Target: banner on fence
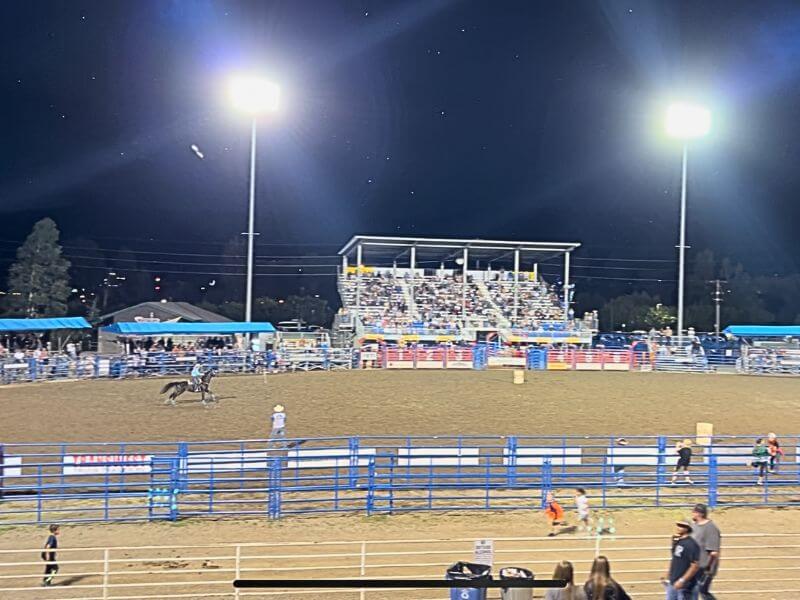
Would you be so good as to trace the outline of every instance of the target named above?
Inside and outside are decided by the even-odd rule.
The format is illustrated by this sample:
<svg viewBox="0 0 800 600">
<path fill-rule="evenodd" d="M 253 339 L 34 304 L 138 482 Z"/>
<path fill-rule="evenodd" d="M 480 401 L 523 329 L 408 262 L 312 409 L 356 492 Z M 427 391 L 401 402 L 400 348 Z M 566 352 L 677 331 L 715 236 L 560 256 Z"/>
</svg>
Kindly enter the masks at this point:
<svg viewBox="0 0 800 600">
<path fill-rule="evenodd" d="M 252 470 L 266 470 L 268 465 L 268 451 L 246 451 L 242 452 L 190 453 L 186 459 L 186 473 L 213 473 Z"/>
<path fill-rule="evenodd" d="M 146 454 L 84 454 L 80 455 L 65 455 L 63 461 L 63 475 L 96 475 L 132 473 L 150 473 L 152 455 Z"/>
<path fill-rule="evenodd" d="M 22 477 L 22 457 L 16 456 L 0 455 L 0 474 L 3 478 Z"/>
<path fill-rule="evenodd" d="M 347 448 L 325 448 L 319 449 L 290 450 L 287 454 L 287 468 L 291 469 L 302 468 L 331 468 L 355 466 L 351 462 L 351 450 Z M 370 458 L 376 455 L 376 448 L 359 448 L 357 452 L 357 458 L 355 462 L 357 466 L 368 466 Z"/>
</svg>

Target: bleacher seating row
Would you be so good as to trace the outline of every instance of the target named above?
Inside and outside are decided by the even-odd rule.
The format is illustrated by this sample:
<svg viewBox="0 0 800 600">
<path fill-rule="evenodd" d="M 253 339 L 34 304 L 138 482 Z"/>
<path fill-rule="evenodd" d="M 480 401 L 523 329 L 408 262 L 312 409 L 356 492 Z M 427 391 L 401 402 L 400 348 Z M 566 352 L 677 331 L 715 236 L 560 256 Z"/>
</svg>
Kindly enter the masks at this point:
<svg viewBox="0 0 800 600">
<path fill-rule="evenodd" d="M 531 331 L 556 330 L 563 329 L 563 309 L 555 288 L 542 281 L 520 276 L 518 283 L 500 273 L 494 278 L 474 278 L 468 274 L 466 284 L 461 273 L 412 274 L 408 272 L 396 275 L 389 271 L 372 270 L 363 274 L 347 273 L 340 278 L 339 287 L 344 309 L 359 314 L 363 326 L 375 328 L 423 329 L 445 331 L 456 331 L 466 328 L 493 329 L 515 329 Z"/>
</svg>

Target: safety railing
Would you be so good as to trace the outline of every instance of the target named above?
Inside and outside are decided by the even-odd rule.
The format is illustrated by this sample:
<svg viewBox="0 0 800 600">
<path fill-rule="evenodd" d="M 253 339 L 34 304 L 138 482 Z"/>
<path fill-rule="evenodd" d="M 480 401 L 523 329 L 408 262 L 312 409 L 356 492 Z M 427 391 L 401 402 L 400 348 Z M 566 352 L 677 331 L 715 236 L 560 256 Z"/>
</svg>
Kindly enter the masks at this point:
<svg viewBox="0 0 800 600">
<path fill-rule="evenodd" d="M 213 517 L 255 515 L 276 518 L 296 514 L 359 512 L 370 515 L 420 511 L 539 509 L 549 491 L 569 499 L 576 487 L 585 488 L 598 508 L 675 507 L 701 501 L 711 506 L 794 505 L 800 492 L 800 466 L 796 449 L 800 443 L 796 436 L 782 436 L 785 454 L 760 466 L 752 454 L 752 437 L 715 437 L 710 444 L 695 449 L 689 476 L 675 473 L 678 457 L 671 437 L 629 437 L 624 445 L 617 438 L 506 436 L 365 437 L 288 440 L 279 444 L 264 440 L 150 444 L 144 443 L 96 444 L 16 444 L 0 447 L 0 525 L 21 523 L 171 520 L 193 516 Z"/>
<path fill-rule="evenodd" d="M 321 591 L 311 588 L 314 578 L 347 579 L 442 579 L 448 566 L 459 560 L 473 560 L 474 539 L 459 538 L 453 539 L 408 539 L 182 545 L 96 547 L 58 549 L 59 572 L 45 596 L 50 600 L 139 600 L 207 597 L 234 599 L 247 596 L 298 598 L 318 597 Z M 576 585 L 586 582 L 593 559 L 600 554 L 608 557 L 613 575 L 634 598 L 663 598 L 664 591 L 659 581 L 669 562 L 670 535 L 662 533 L 655 535 L 563 535 L 555 537 L 504 537 L 493 540 L 495 572 L 506 565 L 531 569 L 539 579 L 549 577 L 558 561 L 568 560 L 574 564 Z M 722 598 L 800 597 L 800 533 L 724 533 L 720 571 L 714 583 L 714 591 Z M 24 600 L 44 597 L 40 584 L 44 562 L 39 559 L 40 549 L 0 549 L 0 596 Z M 414 589 L 399 590 L 353 589 L 325 590 L 325 597 L 394 600 L 404 599 L 423 600 L 436 595 L 429 590 Z M 281 588 L 253 591 L 233 589 L 232 582 L 235 578 L 264 579 L 307 579 L 310 587 L 296 589 Z M 494 591 L 489 597 L 499 598 L 499 591 Z"/>
<path fill-rule="evenodd" d="M 353 348 L 309 348 L 259 352 L 155 352 L 120 355 L 83 355 L 73 359 L 64 355 L 57 355 L 44 359 L 30 358 L 0 362 L 0 384 L 39 381 L 99 378 L 132 378 L 150 376 L 187 376 L 198 361 L 206 368 L 213 368 L 222 373 L 244 373 L 349 369 L 357 366 L 358 351 Z"/>
</svg>

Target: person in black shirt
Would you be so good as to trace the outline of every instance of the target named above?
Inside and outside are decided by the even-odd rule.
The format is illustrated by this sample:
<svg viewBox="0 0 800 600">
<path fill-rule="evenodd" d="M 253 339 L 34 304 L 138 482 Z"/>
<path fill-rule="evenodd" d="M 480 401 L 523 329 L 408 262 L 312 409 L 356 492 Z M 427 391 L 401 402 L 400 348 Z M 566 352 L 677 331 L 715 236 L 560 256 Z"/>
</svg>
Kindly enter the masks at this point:
<svg viewBox="0 0 800 600">
<path fill-rule="evenodd" d="M 681 442 L 676 443 L 676 451 L 679 457 L 672 477 L 671 484 L 675 484 L 680 471 L 682 470 L 684 474 L 687 483 L 692 484 L 694 482 L 690 479 L 689 472 L 689 467 L 691 463 L 692 453 L 691 440 L 686 439 Z"/>
<path fill-rule="evenodd" d="M 692 525 L 689 521 L 677 521 L 672 546 L 672 556 L 668 571 L 662 580 L 666 587 L 666 600 L 692 600 L 700 556 L 700 548 L 696 541 L 691 537 Z"/>
<path fill-rule="evenodd" d="M 59 568 L 56 559 L 56 550 L 58 546 L 57 536 L 59 535 L 59 526 L 54 524 L 49 527 L 50 536 L 47 539 L 44 550 L 41 554 L 41 559 L 47 562 L 42 585 L 46 587 L 51 585 L 54 577 L 58 572 Z"/>
</svg>

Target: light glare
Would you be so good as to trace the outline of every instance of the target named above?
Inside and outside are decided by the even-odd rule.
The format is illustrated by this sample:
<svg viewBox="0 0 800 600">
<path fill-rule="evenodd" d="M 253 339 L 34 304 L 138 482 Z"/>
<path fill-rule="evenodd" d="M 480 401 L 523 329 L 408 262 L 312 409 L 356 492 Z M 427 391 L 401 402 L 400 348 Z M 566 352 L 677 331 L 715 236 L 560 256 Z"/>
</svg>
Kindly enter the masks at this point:
<svg viewBox="0 0 800 600">
<path fill-rule="evenodd" d="M 682 139 L 690 139 L 704 136 L 710 131 L 711 123 L 711 114 L 709 110 L 701 106 L 684 103 L 677 103 L 669 106 L 667 110 L 665 126 L 667 134 L 672 137 Z"/>
<path fill-rule="evenodd" d="M 238 76 L 231 79 L 230 92 L 233 106 L 239 110 L 255 116 L 263 113 L 277 111 L 279 107 L 280 89 L 277 84 L 257 77 L 249 76 Z"/>
</svg>

